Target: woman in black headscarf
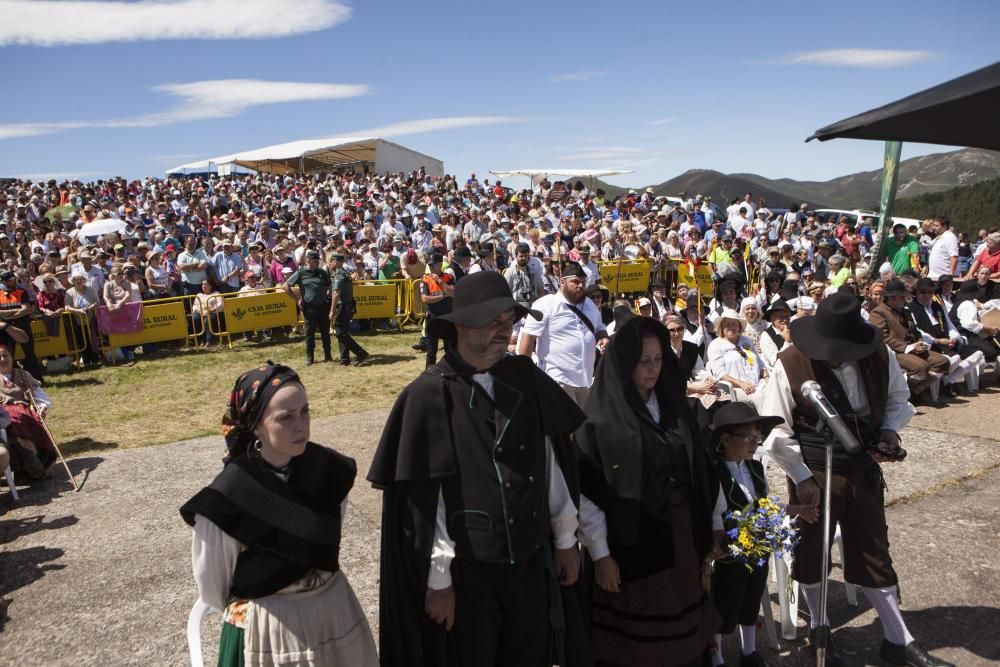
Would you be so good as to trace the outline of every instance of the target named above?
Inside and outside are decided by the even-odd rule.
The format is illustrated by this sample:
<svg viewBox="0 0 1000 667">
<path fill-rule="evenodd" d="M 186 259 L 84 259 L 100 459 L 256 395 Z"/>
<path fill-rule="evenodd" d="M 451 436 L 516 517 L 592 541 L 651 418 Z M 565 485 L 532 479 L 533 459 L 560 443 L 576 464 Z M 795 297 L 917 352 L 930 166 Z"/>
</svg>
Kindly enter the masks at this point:
<svg viewBox="0 0 1000 667">
<path fill-rule="evenodd" d="M 345 576 L 338 569 L 343 508 L 357 472 L 354 460 L 309 441 L 310 419 L 306 393 L 296 373 L 288 367 L 269 363 L 240 375 L 232 390 L 222 424 L 228 450 L 222 473 L 181 508 L 181 515 L 193 529 L 192 563 L 201 601 L 222 612 L 224 623 L 220 640 L 219 665 L 268 664 L 375 666 L 378 661 L 368 622 Z"/>
<path fill-rule="evenodd" d="M 706 593 L 704 584 L 705 560 L 712 547 L 712 510 L 719 493 L 694 418 L 685 400 L 686 382 L 679 371 L 677 356 L 671 352 L 665 327 L 651 318 L 637 317 L 622 324 L 605 353 L 585 409 L 589 419 L 576 433 L 580 454 L 581 491 L 600 511 L 581 507 L 581 528 L 588 551 L 594 561 L 591 627 L 592 648 L 596 665 L 702 665 L 720 619 Z"/>
</svg>

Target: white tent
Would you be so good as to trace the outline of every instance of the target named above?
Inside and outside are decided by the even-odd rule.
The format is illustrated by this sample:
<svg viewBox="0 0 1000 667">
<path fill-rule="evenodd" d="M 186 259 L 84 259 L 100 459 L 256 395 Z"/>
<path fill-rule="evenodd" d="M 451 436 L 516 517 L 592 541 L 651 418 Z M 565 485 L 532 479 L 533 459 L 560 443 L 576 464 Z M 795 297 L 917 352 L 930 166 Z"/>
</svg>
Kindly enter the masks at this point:
<svg viewBox="0 0 1000 667">
<path fill-rule="evenodd" d="M 410 172 L 423 166 L 430 177 L 442 176 L 444 172 L 442 161 L 381 138 L 353 138 L 336 137 L 320 139 L 303 140 L 260 148 L 189 163 L 168 169 L 166 174 L 182 174 L 192 172 L 214 171 L 226 165 L 236 165 L 260 172 L 281 174 L 329 171 L 345 167 L 368 168 L 376 173 L 397 172 Z"/>
<path fill-rule="evenodd" d="M 526 176 L 530 178 L 532 185 L 536 185 L 548 177 L 559 177 L 560 181 L 574 178 L 586 178 L 593 179 L 608 176 L 632 173 L 632 170 L 588 169 L 571 169 L 561 168 L 559 169 L 526 169 L 502 171 L 498 170 L 489 172 L 500 178 L 507 178 L 513 176 Z"/>
</svg>

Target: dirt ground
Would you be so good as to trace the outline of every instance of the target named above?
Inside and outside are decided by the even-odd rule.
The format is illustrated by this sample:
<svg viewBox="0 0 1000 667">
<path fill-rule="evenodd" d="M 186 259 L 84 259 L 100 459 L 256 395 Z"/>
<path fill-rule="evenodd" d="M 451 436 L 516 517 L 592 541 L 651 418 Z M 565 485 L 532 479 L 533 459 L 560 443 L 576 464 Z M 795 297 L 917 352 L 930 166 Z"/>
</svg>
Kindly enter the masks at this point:
<svg viewBox="0 0 1000 667">
<path fill-rule="evenodd" d="M 179 506 L 218 472 L 223 448 L 221 437 L 214 436 L 148 448 L 105 452 L 72 459 L 69 464 L 84 488 L 75 494 L 59 469 L 46 483 L 20 487 L 21 501 L 14 506 L 5 488 L 0 495 L 0 662 L 21 665 L 181 665 L 187 662 L 186 618 L 197 593 L 190 569 L 190 531 L 177 512 Z M 1000 637 L 991 629 L 1000 625 L 1000 560 L 1000 432 L 1000 390 L 992 389 L 943 409 L 923 408 L 902 436 L 910 455 L 906 463 L 886 466 L 888 514 L 894 561 L 900 575 L 904 615 L 914 635 L 935 653 L 962 666 L 1000 663 Z M 360 478 L 350 496 L 343 541 L 342 565 L 376 632 L 380 496 L 363 480 L 387 412 L 377 410 L 314 421 L 313 439 L 357 458 Z M 878 664 L 877 648 L 881 633 L 874 613 L 862 595 L 858 608 L 847 605 L 843 584 L 831 584 L 830 614 L 837 642 L 854 664 Z M 763 654 L 776 665 L 810 664 L 802 637 L 807 619 L 802 605 L 798 641 L 782 640 L 779 652 L 767 648 L 764 631 L 757 636 Z M 206 664 L 214 662 L 220 617 L 211 614 L 201 628 Z M 776 619 L 776 586 L 769 585 Z M 727 650 L 733 660 L 734 640 L 727 640 Z"/>
</svg>

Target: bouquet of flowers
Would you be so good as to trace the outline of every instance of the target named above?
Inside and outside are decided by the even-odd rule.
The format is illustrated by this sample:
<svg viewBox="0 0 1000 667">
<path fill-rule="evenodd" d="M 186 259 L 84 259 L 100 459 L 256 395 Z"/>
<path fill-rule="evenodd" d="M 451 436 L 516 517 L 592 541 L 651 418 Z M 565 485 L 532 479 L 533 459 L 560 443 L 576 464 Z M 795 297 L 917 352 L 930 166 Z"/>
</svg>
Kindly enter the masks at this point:
<svg viewBox="0 0 1000 667">
<path fill-rule="evenodd" d="M 727 524 L 734 526 L 726 532 L 730 541 L 728 548 L 730 557 L 744 564 L 748 569 L 763 566 L 771 555 L 781 556 L 793 549 L 798 540 L 798 530 L 793 519 L 789 520 L 787 510 L 774 499 L 769 497 L 762 497 L 755 504 L 751 504 L 743 509 L 727 513 L 725 517 Z"/>
</svg>

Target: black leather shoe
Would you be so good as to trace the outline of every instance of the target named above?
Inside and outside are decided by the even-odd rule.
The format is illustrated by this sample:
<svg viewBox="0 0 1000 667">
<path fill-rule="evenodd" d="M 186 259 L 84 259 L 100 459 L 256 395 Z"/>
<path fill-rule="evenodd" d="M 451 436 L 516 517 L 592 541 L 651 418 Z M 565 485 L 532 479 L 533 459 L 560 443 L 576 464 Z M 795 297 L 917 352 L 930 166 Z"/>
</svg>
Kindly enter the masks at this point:
<svg viewBox="0 0 1000 667">
<path fill-rule="evenodd" d="M 761 656 L 759 652 L 755 651 L 748 655 L 741 655 L 739 663 L 739 667 L 768 667 L 767 661 Z"/>
<path fill-rule="evenodd" d="M 885 663 L 895 666 L 926 667 L 955 667 L 953 663 L 938 659 L 931 655 L 914 640 L 904 647 L 883 639 L 879 652 L 880 656 Z"/>
<path fill-rule="evenodd" d="M 829 634 L 829 629 L 825 629 L 827 634 L 825 662 L 828 667 L 840 667 L 847 664 L 834 645 L 831 634 Z M 809 642 L 811 654 L 815 656 L 816 652 L 817 633 L 821 630 L 819 627 L 810 629 L 809 634 Z"/>
</svg>

